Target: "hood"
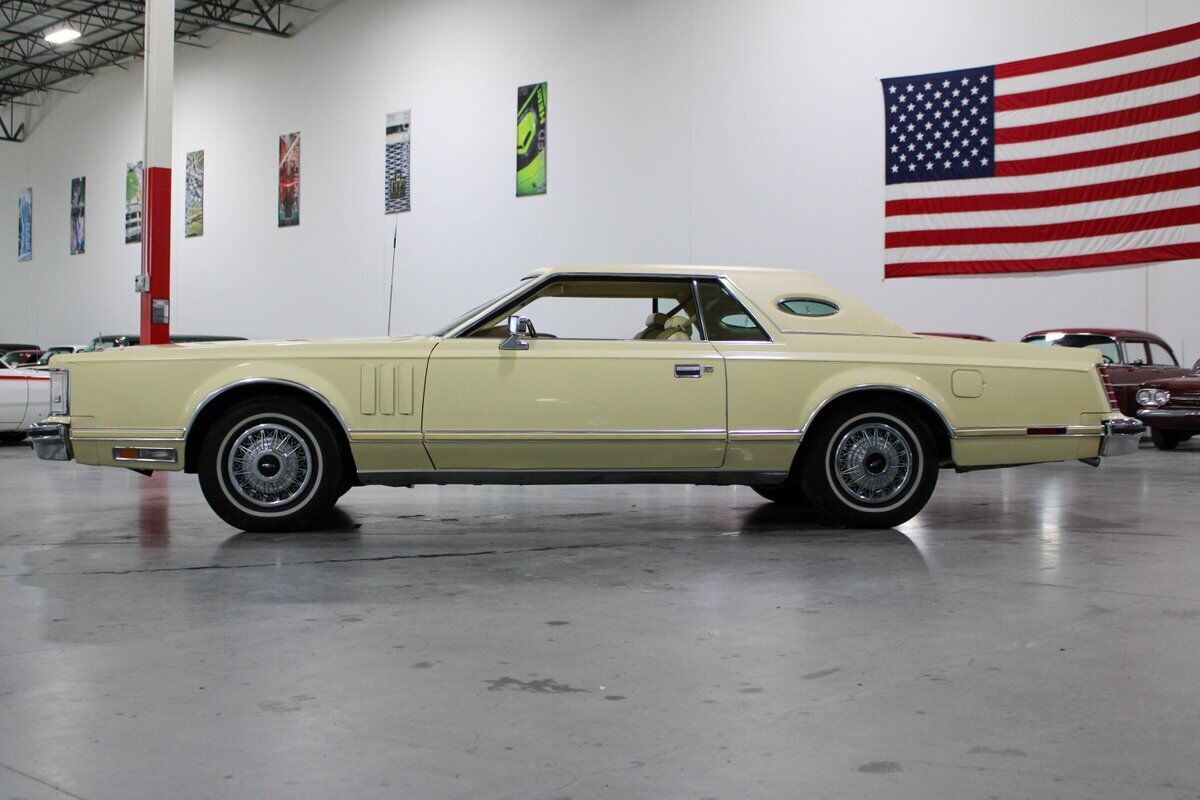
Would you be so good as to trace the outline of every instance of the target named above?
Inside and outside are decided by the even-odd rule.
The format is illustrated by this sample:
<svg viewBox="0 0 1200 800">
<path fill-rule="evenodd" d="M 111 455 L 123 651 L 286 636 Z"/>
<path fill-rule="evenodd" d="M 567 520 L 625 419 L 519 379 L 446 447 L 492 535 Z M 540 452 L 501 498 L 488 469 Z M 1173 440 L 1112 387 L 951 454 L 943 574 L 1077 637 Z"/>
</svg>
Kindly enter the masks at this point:
<svg viewBox="0 0 1200 800">
<path fill-rule="evenodd" d="M 335 357 L 390 358 L 421 357 L 426 356 L 438 339 L 423 335 L 389 337 L 278 340 L 274 341 L 231 341 L 140 345 L 87 353 L 64 354 L 54 357 L 54 367 L 65 367 L 142 361 L 183 360 L 231 360 L 331 358 Z"/>
<path fill-rule="evenodd" d="M 1141 385 L 1145 388 L 1157 388 L 1170 391 L 1173 395 L 1185 393 L 1194 394 L 1200 394 L 1200 373 L 1194 372 L 1188 375 L 1180 377 L 1156 379 L 1147 381 Z"/>
</svg>

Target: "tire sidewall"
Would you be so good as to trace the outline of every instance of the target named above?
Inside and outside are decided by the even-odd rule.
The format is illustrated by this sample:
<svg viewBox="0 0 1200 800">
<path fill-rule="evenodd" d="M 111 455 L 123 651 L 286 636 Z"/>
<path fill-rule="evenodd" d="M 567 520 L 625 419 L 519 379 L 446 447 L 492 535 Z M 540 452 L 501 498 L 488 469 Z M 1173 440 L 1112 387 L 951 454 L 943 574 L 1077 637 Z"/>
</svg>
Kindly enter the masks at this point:
<svg viewBox="0 0 1200 800">
<path fill-rule="evenodd" d="M 804 448 L 801 461 L 801 480 L 806 495 L 823 511 L 836 521 L 851 527 L 890 528 L 909 520 L 925 506 L 936 485 L 938 466 L 936 445 L 927 427 L 916 415 L 902 409 L 882 411 L 857 404 L 838 409 L 815 426 Z M 910 446 L 915 464 L 908 484 L 900 496 L 880 505 L 862 504 L 848 496 L 833 473 L 834 454 L 841 439 L 850 429 L 869 421 L 882 422 L 898 430 Z"/>
<path fill-rule="evenodd" d="M 296 401 L 249 401 L 230 409 L 210 429 L 202 445 L 198 468 L 202 490 L 211 507 L 226 522 L 243 530 L 260 531 L 281 531 L 304 528 L 316 516 L 329 510 L 337 499 L 343 482 L 343 471 L 334 433 L 320 415 Z M 278 507 L 257 506 L 240 495 L 231 484 L 226 468 L 230 449 L 243 432 L 254 426 L 273 422 L 289 428 L 306 440 L 315 469 L 308 486 L 301 495 Z"/>
</svg>

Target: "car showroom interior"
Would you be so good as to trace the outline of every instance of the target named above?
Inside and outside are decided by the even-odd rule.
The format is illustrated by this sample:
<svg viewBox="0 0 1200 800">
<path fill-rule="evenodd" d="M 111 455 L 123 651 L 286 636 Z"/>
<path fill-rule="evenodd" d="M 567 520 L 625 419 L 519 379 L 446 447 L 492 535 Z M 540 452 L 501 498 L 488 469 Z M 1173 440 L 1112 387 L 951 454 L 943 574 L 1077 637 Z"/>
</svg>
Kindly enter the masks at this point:
<svg viewBox="0 0 1200 800">
<path fill-rule="evenodd" d="M 1200 494 L 1200 5 L 1194 0 L 154 0 L 0 0 L 0 318 L 0 798 L 102 800 L 177 798 L 531 799 L 908 798 L 915 800 L 1196 800 L 1200 795 Z"/>
</svg>

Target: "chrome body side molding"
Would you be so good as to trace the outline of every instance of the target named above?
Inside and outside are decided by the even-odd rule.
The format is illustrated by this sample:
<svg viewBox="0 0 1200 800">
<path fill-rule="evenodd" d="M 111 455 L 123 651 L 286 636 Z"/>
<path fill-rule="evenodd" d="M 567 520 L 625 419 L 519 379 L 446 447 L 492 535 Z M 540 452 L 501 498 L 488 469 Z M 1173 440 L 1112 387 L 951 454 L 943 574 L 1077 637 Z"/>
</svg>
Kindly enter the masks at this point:
<svg viewBox="0 0 1200 800">
<path fill-rule="evenodd" d="M 442 471 L 359 471 L 358 476 L 360 482 L 367 485 L 408 486 L 419 484 L 496 484 L 523 485 L 598 484 L 674 484 L 719 485 L 776 484 L 784 482 L 789 474 L 785 471 L 745 471 L 607 470 L 603 471 L 581 470 L 446 470 Z"/>
</svg>

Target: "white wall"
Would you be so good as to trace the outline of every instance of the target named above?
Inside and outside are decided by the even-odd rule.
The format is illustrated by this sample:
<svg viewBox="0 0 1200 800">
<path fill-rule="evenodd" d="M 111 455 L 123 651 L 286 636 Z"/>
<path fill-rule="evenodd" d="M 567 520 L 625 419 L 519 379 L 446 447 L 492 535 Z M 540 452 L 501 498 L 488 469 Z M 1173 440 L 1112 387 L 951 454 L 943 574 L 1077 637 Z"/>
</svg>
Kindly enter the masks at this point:
<svg viewBox="0 0 1200 800">
<path fill-rule="evenodd" d="M 262 337 L 382 334 L 393 226 L 398 226 L 395 331 L 428 330 L 512 282 L 529 267 L 555 263 L 630 262 L 751 264 L 805 268 L 832 280 L 911 328 L 975 331 L 1010 340 L 1035 327 L 1078 324 L 1150 326 L 1194 358 L 1200 355 L 1200 275 L 1194 262 L 1054 275 L 882 281 L 882 155 L 880 77 L 1011 60 L 1094 44 L 1198 21 L 1196 0 L 925 0 L 910 2 L 649 0 L 466 2 L 462 0 L 344 0 L 291 40 L 226 35 L 210 49 L 177 48 L 173 210 L 173 328 L 179 332 L 220 332 Z M 47 345 L 84 341 L 98 331 L 136 331 L 138 246 L 123 244 L 123 169 L 141 150 L 141 62 L 129 70 L 105 70 L 77 96 L 62 97 L 26 143 L 0 146 L 0 339 L 32 339 Z M 549 195 L 513 197 L 515 87 L 539 80 L 549 81 Z M 413 108 L 413 212 L 386 217 L 381 210 L 384 114 Z M 277 135 L 302 131 L 301 226 L 279 230 L 275 222 Z M 183 153 L 206 150 L 205 235 L 182 238 Z M 88 177 L 87 254 L 68 256 L 69 179 Z M 17 192 L 34 186 L 34 261 L 15 262 Z"/>
</svg>

